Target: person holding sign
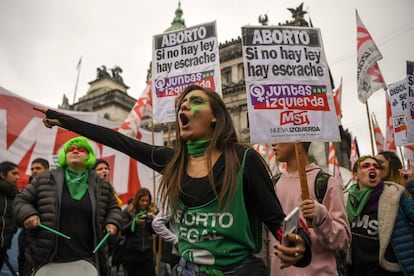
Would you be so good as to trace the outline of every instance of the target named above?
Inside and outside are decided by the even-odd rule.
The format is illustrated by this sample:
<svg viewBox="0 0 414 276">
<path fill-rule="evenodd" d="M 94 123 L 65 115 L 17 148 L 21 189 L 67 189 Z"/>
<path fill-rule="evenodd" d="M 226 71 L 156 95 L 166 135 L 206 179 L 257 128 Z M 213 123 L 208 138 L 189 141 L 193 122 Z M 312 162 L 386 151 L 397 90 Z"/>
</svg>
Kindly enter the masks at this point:
<svg viewBox="0 0 414 276">
<path fill-rule="evenodd" d="M 282 270 L 280 268 L 280 261 L 271 254 L 269 256 L 271 263 L 271 276 L 280 275 L 338 275 L 338 271 L 336 261 L 336 251 L 346 249 L 349 247 L 351 240 L 351 234 L 346 212 L 342 187 L 335 178 L 325 174 L 327 178 L 319 180 L 318 174 L 321 173 L 321 168 L 315 164 L 309 162 L 307 153 L 311 143 L 309 142 L 302 142 L 297 145 L 304 154 L 303 160 L 299 161 L 295 152 L 295 143 L 276 143 L 272 144 L 273 150 L 278 161 L 282 162 L 286 162 L 287 166 L 285 171 L 280 175 L 276 177 L 275 190 L 278 197 L 285 212 L 290 212 L 297 207 L 301 208 L 300 217 L 311 222 L 312 257 L 312 261 L 310 265 L 304 268 L 292 267 Z M 301 193 L 301 186 L 298 166 L 298 162 L 302 162 L 306 172 L 306 176 L 310 199 L 302 200 Z M 280 243 L 270 236 L 270 248 Z M 324 185 L 323 189 L 324 195 L 321 195 L 321 202 L 316 191 L 322 188 L 321 185 Z"/>
<path fill-rule="evenodd" d="M 27 234 L 28 245 L 25 252 L 26 260 L 24 270 L 22 275 L 27 276 L 37 271 L 46 264 L 52 266 L 63 263 L 69 266 L 75 262 L 86 261 L 94 266 L 100 275 L 104 275 L 108 272 L 107 261 L 107 248 L 105 244 L 95 255 L 93 251 L 95 247 L 103 238 L 106 232 L 115 235 L 121 227 L 121 210 L 117 204 L 111 184 L 102 180 L 91 168 L 94 166 L 96 158 L 92 147 L 85 137 L 75 137 L 64 144 L 57 161 L 58 168 L 38 175 L 16 198 L 13 205 L 14 215 L 18 223 L 28 229 Z"/>
<path fill-rule="evenodd" d="M 254 149 L 240 144 L 230 115 L 223 101 L 215 91 L 196 85 L 190 85 L 178 96 L 176 110 L 176 139 L 174 148 L 169 147 L 153 146 L 123 135 L 114 130 L 88 123 L 54 111 L 36 107 L 35 109 L 47 114 L 44 122 L 47 127 L 58 125 L 125 153 L 153 169 L 163 174 L 160 186 L 160 193 L 162 197 L 162 207 L 170 206 L 177 225 L 178 233 L 178 247 L 181 258 L 177 271 L 180 276 L 195 275 L 266 275 L 266 269 L 263 262 L 253 255 L 260 250 L 262 242 L 261 235 L 262 221 L 266 224 L 273 235 L 277 236 L 277 232 L 285 216 L 273 189 L 272 181 L 264 161 Z M 308 234 L 300 227 L 297 233 L 289 233 L 290 246 L 279 245 L 273 253 L 281 259 L 282 267 L 309 265 L 311 259 L 310 242 Z"/>
</svg>

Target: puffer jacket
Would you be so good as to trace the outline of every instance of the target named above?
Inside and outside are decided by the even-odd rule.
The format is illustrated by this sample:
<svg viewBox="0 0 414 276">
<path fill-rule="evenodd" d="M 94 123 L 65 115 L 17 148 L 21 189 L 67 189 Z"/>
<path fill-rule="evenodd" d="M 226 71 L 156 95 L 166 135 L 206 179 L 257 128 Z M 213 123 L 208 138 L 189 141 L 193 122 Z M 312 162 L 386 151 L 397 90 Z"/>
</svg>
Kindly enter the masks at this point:
<svg viewBox="0 0 414 276">
<path fill-rule="evenodd" d="M 17 229 L 12 215 L 12 204 L 15 197 L 18 191 L 16 186 L 8 183 L 3 180 L 0 180 L 0 248 L 10 248 L 12 238 Z"/>
<path fill-rule="evenodd" d="M 42 224 L 50 227 L 59 230 L 60 213 L 59 213 L 64 182 L 64 169 L 60 168 L 41 174 L 24 189 L 15 199 L 13 209 L 17 222 L 22 225 L 27 218 L 33 215 L 39 215 Z M 112 186 L 107 182 L 101 180 L 95 172 L 90 169 L 88 180 L 88 189 L 92 207 L 94 236 L 94 245 L 96 246 L 103 237 L 103 229 L 106 224 L 114 224 L 121 230 L 122 212 L 117 204 Z M 47 231 L 41 231 L 35 229 L 28 231 L 27 237 L 28 246 L 25 252 L 25 256 L 27 261 L 32 267 L 35 270 L 47 263 L 53 261 L 57 250 L 57 236 Z M 106 245 L 95 254 L 95 260 L 97 268 L 101 275 L 105 275 L 108 267 L 107 258 L 107 254 L 108 250 Z"/>
<path fill-rule="evenodd" d="M 407 183 L 406 187 L 412 196 L 408 196 L 405 194 L 402 195 L 400 201 L 400 206 L 391 241 L 393 247 L 401 269 L 404 275 L 414 275 L 414 230 L 411 224 L 414 223 L 414 202 L 413 198 L 414 188 L 414 180 Z"/>
</svg>

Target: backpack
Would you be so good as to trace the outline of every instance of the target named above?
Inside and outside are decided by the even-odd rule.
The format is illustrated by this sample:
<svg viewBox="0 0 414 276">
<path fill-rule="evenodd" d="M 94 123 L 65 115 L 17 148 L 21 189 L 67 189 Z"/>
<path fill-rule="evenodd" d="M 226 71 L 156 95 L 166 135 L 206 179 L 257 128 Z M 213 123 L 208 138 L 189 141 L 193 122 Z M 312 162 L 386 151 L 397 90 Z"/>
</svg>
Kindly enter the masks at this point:
<svg viewBox="0 0 414 276">
<path fill-rule="evenodd" d="M 315 179 L 314 191 L 318 202 L 322 204 L 324 198 L 326 193 L 329 177 L 331 177 L 332 176 L 328 173 L 324 172 L 321 168 Z M 344 276 L 345 274 L 346 258 L 346 250 L 336 250 L 335 253 L 336 262 L 338 275 L 340 276 Z M 280 178 L 282 174 L 280 173 L 274 177 L 274 186 Z"/>
</svg>

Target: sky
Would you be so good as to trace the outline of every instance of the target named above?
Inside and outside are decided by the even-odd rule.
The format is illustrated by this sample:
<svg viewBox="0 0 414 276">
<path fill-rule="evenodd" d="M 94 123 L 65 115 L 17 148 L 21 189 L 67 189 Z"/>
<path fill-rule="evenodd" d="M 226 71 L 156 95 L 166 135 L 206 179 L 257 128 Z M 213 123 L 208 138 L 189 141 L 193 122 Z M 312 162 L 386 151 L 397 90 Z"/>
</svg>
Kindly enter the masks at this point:
<svg viewBox="0 0 414 276">
<path fill-rule="evenodd" d="M 111 68 L 118 64 L 123 70 L 121 76 L 129 87 L 128 94 L 135 98 L 139 97 L 145 86 L 146 75 L 152 56 L 152 37 L 163 32 L 171 25 L 179 0 L 73 0 L 69 1 L 47 0 L 0 0 L 0 86 L 29 100 L 54 108 L 61 104 L 64 93 L 71 103 L 87 93 L 90 81 L 96 80 L 96 69 L 102 65 Z M 378 63 L 387 85 L 405 78 L 407 60 L 414 61 L 414 0 L 349 0 L 345 1 L 317 0 L 299 1 L 251 0 L 180 0 L 186 27 L 216 21 L 219 44 L 241 36 L 241 27 L 247 25 L 258 25 L 258 15 L 268 14 L 270 26 L 292 19 L 288 8 L 295 8 L 303 2 L 303 9 L 307 11 L 305 19 L 311 18 L 314 27 L 320 28 L 326 56 L 336 87 L 342 78 L 342 91 L 343 127 L 357 137 L 361 154 L 371 154 L 371 148 L 366 107 L 357 99 L 356 84 L 356 8 L 362 21 L 384 57 Z M 385 90 L 378 90 L 368 100 L 369 111 L 374 113 L 385 135 Z M 81 56 L 82 61 L 79 73 L 79 80 L 76 90 L 77 66 Z"/>
</svg>

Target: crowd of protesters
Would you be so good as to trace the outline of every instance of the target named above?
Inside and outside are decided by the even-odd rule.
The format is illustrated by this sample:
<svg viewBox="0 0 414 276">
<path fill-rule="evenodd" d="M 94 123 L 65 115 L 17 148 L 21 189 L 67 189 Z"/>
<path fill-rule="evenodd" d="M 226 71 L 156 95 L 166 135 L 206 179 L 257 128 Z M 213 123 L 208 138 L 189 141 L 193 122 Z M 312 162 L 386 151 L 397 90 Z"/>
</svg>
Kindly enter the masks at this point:
<svg viewBox="0 0 414 276">
<path fill-rule="evenodd" d="M 9 161 L 0 162 L 0 227 L 0 267 L 7 259 L 7 251 L 17 227 L 23 227 L 18 270 L 21 275 L 44 275 L 70 269 L 75 275 L 78 268 L 99 275 L 175 275 L 180 276 L 207 275 L 413 275 L 414 249 L 413 243 L 414 203 L 414 172 L 409 162 L 405 170 L 398 156 L 391 152 L 382 152 L 375 156 L 361 156 L 352 167 L 353 182 L 347 189 L 310 160 L 307 153 L 312 143 L 276 143 L 272 145 L 277 160 L 288 164 L 280 175 L 272 176 L 266 163 L 253 148 L 239 143 L 231 118 L 221 98 L 212 90 L 191 84 L 178 98 L 176 113 L 176 147 L 153 146 L 123 135 L 111 129 L 89 123 L 49 109 L 34 108 L 45 114 L 44 123 L 47 127 L 59 126 L 83 135 L 72 139 L 64 144 L 58 155 L 57 168 L 49 170 L 49 164 L 39 159 L 32 161 L 32 176 L 30 182 L 22 191 L 18 191 L 16 184 L 19 177 L 19 166 Z M 139 188 L 127 206 L 123 205 L 110 182 L 110 170 L 108 162 L 97 158 L 87 138 L 106 145 L 125 153 L 163 175 L 160 185 L 161 200 L 156 206 L 149 189 Z M 284 218 L 298 206 L 299 214 L 294 233 L 282 233 Z M 304 167 L 309 198 L 302 199 L 300 166 Z M 297 160 L 296 150 L 303 151 L 305 158 Z M 267 252 L 266 257 L 258 254 L 263 246 Z M 269 234 L 262 238 L 263 225 Z M 156 258 L 163 254 L 171 258 Z"/>
</svg>

